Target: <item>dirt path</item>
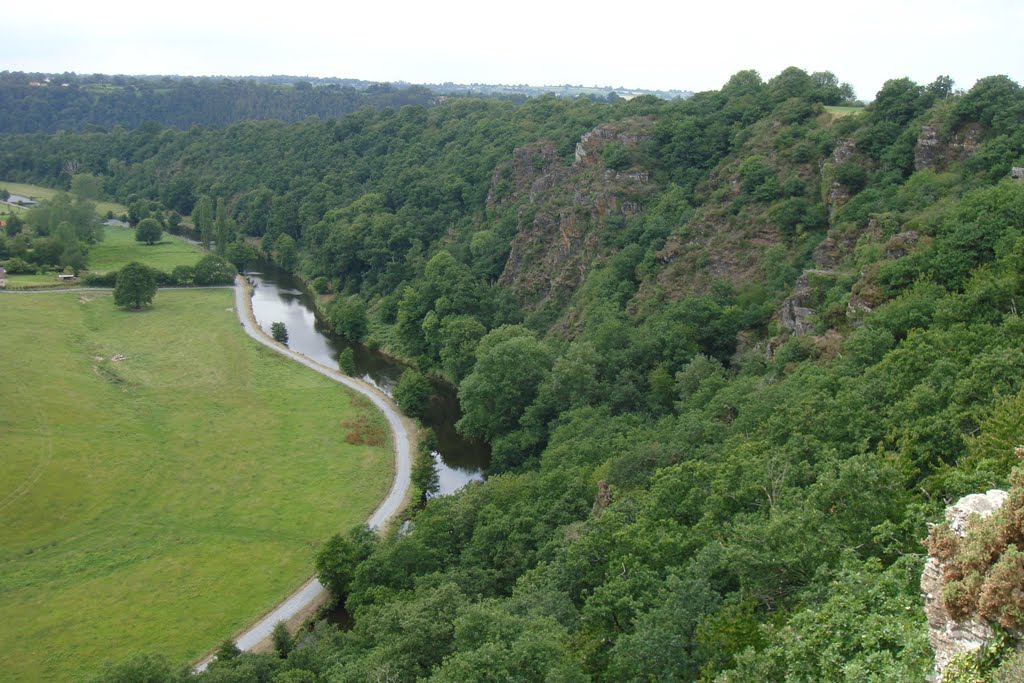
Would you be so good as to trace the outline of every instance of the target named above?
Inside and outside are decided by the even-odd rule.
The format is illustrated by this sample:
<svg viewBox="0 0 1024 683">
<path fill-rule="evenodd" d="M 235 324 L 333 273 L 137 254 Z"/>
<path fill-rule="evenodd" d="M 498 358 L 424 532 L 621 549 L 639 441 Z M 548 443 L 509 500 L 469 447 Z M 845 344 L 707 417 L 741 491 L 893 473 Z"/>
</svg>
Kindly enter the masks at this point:
<svg viewBox="0 0 1024 683">
<path fill-rule="evenodd" d="M 242 276 L 237 276 L 235 288 L 235 307 L 241 326 L 250 337 L 279 353 L 366 396 L 386 417 L 391 432 L 395 455 L 395 476 L 390 492 L 366 522 L 374 530 L 384 529 L 405 505 L 409 494 L 412 454 L 415 447 L 416 431 L 415 425 L 399 411 L 390 398 L 373 386 L 321 364 L 276 342 L 260 328 L 254 317 L 249 286 Z M 299 617 L 307 617 L 327 600 L 327 591 L 316 577 L 312 577 L 299 588 L 254 624 L 243 631 L 234 640 L 242 651 L 262 650 L 275 625 L 281 620 L 294 626 Z M 203 671 L 215 657 L 211 652 L 194 666 L 195 671 Z"/>
</svg>

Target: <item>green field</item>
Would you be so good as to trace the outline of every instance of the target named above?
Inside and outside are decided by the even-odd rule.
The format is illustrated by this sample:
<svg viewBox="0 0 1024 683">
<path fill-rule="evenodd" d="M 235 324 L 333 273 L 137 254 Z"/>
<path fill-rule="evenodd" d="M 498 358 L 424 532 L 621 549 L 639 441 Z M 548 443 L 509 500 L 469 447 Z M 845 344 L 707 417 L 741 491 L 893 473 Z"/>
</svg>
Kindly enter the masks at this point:
<svg viewBox="0 0 1024 683">
<path fill-rule="evenodd" d="M 39 201 L 52 198 L 60 190 L 29 184 L 11 182 L 0 180 L 0 188 L 6 189 L 10 193 L 27 197 Z M 106 201 L 95 201 L 98 216 L 106 216 L 108 211 L 112 212 L 116 215 L 127 212 L 127 207 L 119 203 Z"/>
<path fill-rule="evenodd" d="M 89 273 L 103 273 L 118 270 L 129 262 L 137 261 L 169 273 L 178 265 L 195 265 L 202 257 L 204 253 L 200 247 L 192 245 L 178 237 L 165 233 L 160 243 L 148 245 L 135 241 L 133 229 L 107 226 L 104 230 L 104 239 L 89 248 Z M 62 286 L 54 273 L 9 276 L 5 288 L 14 290 L 19 289 L 36 289 Z"/>
<path fill-rule="evenodd" d="M 850 106 L 824 106 L 825 110 L 831 114 L 835 118 L 841 117 L 862 112 L 866 109 L 864 107 Z"/>
<path fill-rule="evenodd" d="M 197 657 L 263 613 L 312 573 L 312 552 L 327 535 L 364 521 L 389 488 L 394 463 L 388 446 L 347 445 L 345 422 L 361 414 L 386 433 L 384 418 L 335 383 L 248 340 L 237 323 L 230 290 L 159 291 L 151 310 L 132 314 L 115 308 L 109 295 L 92 292 L 0 295 L 0 319 L 5 337 L 0 369 L 4 387 L 0 415 L 3 475 L 0 479 L 0 664 L 4 680 L 71 680 L 143 648 L 180 661 Z"/>
<path fill-rule="evenodd" d="M 104 240 L 90 247 L 88 259 L 89 272 L 100 273 L 116 270 L 133 261 L 137 261 L 166 272 L 171 272 L 176 265 L 195 265 L 203 255 L 202 249 L 189 243 L 178 237 L 164 233 L 160 243 L 149 245 L 135 241 L 133 229 L 106 226 L 104 230 Z"/>
<path fill-rule="evenodd" d="M 6 289 L 14 290 L 23 289 L 35 289 L 69 287 L 73 287 L 78 285 L 70 285 L 62 284 L 54 273 L 47 273 L 43 274 L 28 274 L 8 275 L 7 280 Z"/>
</svg>

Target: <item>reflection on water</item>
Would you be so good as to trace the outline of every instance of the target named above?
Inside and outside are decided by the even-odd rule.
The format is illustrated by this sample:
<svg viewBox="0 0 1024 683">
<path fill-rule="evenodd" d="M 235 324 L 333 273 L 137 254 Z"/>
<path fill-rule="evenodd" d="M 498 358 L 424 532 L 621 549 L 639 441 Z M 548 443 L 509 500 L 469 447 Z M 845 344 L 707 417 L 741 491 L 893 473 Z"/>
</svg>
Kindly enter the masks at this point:
<svg viewBox="0 0 1024 683">
<path fill-rule="evenodd" d="M 361 345 L 354 345 L 335 335 L 318 323 L 313 312 L 313 300 L 298 288 L 295 279 L 288 273 L 269 265 L 262 265 L 260 270 L 244 273 L 254 285 L 252 303 L 255 317 L 261 328 L 269 334 L 272 322 L 285 322 L 289 337 L 288 346 L 328 367 L 338 368 L 337 355 L 346 348 L 352 347 L 358 377 L 391 395 L 406 366 Z M 429 413 L 423 420 L 424 424 L 434 430 L 439 445 L 435 457 L 438 467 L 441 495 L 451 493 L 472 481 L 481 481 L 490 456 L 485 445 L 467 441 L 456 433 L 454 426 L 460 415 L 457 399 L 453 391 L 445 385 L 436 385 Z"/>
</svg>

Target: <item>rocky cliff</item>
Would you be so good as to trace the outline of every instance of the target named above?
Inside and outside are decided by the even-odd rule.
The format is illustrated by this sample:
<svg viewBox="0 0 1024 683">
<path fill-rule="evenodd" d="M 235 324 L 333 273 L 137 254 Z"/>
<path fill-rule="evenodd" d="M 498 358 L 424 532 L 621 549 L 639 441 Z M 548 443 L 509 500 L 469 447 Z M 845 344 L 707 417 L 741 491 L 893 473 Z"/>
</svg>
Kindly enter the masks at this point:
<svg viewBox="0 0 1024 683">
<path fill-rule="evenodd" d="M 635 118 L 602 125 L 583 135 L 577 144 L 572 165 L 561 164 L 553 144 L 542 142 L 516 149 L 510 161 L 496 169 L 487 201 L 488 209 L 516 210 L 517 225 L 509 256 L 499 281 L 510 289 L 527 310 L 558 309 L 565 305 L 601 252 L 602 240 L 626 218 L 640 213 L 645 199 L 655 192 L 647 170 L 630 162 L 630 155 L 648 138 L 652 123 L 649 119 Z M 620 155 L 614 169 L 606 162 L 604 152 L 610 144 L 615 144 Z"/>
</svg>

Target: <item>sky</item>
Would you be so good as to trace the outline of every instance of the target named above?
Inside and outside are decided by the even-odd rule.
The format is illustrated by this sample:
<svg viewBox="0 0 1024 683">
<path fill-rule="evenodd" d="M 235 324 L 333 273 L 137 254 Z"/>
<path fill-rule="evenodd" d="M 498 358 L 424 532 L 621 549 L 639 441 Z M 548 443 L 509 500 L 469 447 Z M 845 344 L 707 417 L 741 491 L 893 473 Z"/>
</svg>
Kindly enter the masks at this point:
<svg viewBox="0 0 1024 683">
<path fill-rule="evenodd" d="M 177 0 L 172 3 L 142 3 L 137 0 L 40 0 L 4 17 L 19 26 L 0 39 L 0 70 L 82 73 L 211 75 L 235 77 L 279 74 L 387 81 L 529 84 L 538 85 L 573 84 L 652 89 L 706 90 L 719 88 L 738 70 L 755 69 L 767 80 L 790 65 L 812 72 L 828 70 L 853 86 L 859 98 L 870 101 L 887 79 L 906 76 L 923 85 L 942 75 L 952 76 L 958 88 L 969 89 L 978 78 L 1001 73 L 1024 85 L 1024 0 L 857 0 L 852 2 L 713 0 L 697 3 L 667 0 L 514 0 L 503 3 L 474 0 L 319 2 L 312 1 L 227 3 L 216 0 Z"/>
</svg>

